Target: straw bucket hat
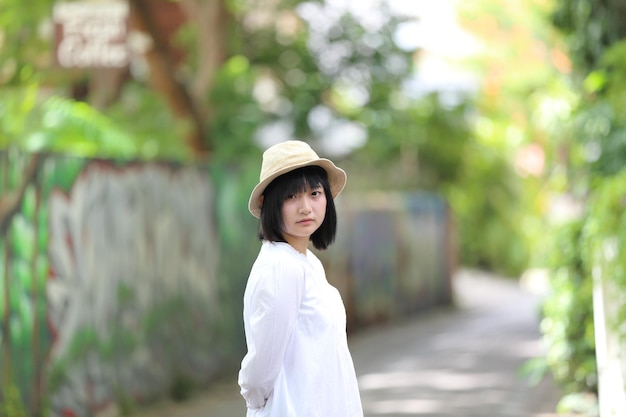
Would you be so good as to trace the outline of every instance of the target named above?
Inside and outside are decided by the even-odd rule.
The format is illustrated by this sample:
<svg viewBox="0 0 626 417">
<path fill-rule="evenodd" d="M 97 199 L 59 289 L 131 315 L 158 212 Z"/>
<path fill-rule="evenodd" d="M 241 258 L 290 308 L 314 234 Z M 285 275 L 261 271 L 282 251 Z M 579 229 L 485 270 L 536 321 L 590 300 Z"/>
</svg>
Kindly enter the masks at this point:
<svg viewBox="0 0 626 417">
<path fill-rule="evenodd" d="M 259 218 L 261 213 L 261 203 L 260 199 L 266 187 L 276 178 L 295 169 L 307 166 L 319 166 L 327 172 L 331 193 L 333 198 L 337 197 L 345 186 L 347 177 L 345 171 L 338 167 L 331 161 L 324 158 L 320 158 L 310 146 L 306 142 L 295 140 L 289 140 L 275 145 L 267 149 L 263 154 L 259 183 L 255 187 L 252 192 L 249 201 L 249 210 L 253 216 Z"/>
</svg>

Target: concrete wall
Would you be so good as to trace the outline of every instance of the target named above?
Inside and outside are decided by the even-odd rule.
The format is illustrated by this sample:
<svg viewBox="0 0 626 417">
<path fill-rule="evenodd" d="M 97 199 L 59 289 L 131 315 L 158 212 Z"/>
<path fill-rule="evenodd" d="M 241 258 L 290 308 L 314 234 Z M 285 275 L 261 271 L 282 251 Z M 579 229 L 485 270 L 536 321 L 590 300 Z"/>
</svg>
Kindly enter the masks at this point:
<svg viewBox="0 0 626 417">
<path fill-rule="evenodd" d="M 248 272 L 260 245 L 256 238 L 257 221 L 247 213 L 247 197 L 254 180 L 235 169 L 227 171 L 210 167 L 81 159 L 72 157 L 1 152 L 0 157 L 0 380 L 0 401 L 7 415 L 94 416 L 113 409 L 118 412 L 164 396 L 183 396 L 191 385 L 206 385 L 221 372 L 233 372 L 245 351 L 241 318 L 242 296 Z M 347 306 L 351 329 L 451 302 L 450 279 L 453 262 L 449 214 L 443 201 L 433 194 L 388 194 L 352 198 L 348 191 L 337 200 L 340 224 L 336 245 L 319 254 L 327 269 L 329 280 L 339 288 Z"/>
<path fill-rule="evenodd" d="M 599 415 L 603 417 L 618 417 L 626 415 L 626 343 L 624 339 L 624 324 L 619 322 L 620 309 L 624 307 L 624 297 L 615 281 L 615 277 L 606 273 L 605 268 L 612 262 L 616 262 L 616 256 L 618 249 L 618 239 L 604 241 L 595 258 L 596 267 L 594 268 L 593 275 L 594 284 L 593 288 L 594 330 L 596 345 L 596 355 L 598 378 Z"/>
</svg>

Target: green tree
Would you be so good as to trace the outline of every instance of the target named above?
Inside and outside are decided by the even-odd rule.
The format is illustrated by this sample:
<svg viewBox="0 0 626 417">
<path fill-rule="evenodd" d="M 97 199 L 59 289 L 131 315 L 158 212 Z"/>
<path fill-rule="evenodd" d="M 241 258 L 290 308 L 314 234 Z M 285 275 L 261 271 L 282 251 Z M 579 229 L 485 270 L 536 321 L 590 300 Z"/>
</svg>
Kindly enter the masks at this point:
<svg viewBox="0 0 626 417">
<path fill-rule="evenodd" d="M 626 160 L 626 119 L 620 110 L 624 104 L 624 91 L 626 83 L 623 73 L 626 56 L 626 4 L 613 0 L 598 2 L 587 0 L 566 1 L 558 0 L 552 18 L 553 24 L 563 33 L 574 68 L 572 80 L 580 98 L 576 113 L 569 126 L 569 132 L 572 139 L 569 144 L 572 157 L 570 161 L 572 184 L 576 186 L 575 190 L 580 196 L 589 193 L 593 177 L 603 177 L 615 175 L 621 168 Z M 575 181 L 574 177 L 583 178 L 583 181 Z"/>
<path fill-rule="evenodd" d="M 64 70 L 53 66 L 50 22 L 54 1 L 37 0 L 31 9 L 14 0 L 2 0 L 7 6 L 2 13 L 4 38 L 22 40 L 18 47 L 2 49 L 6 64 L 3 74 L 9 86 L 21 89 L 32 84 L 38 91 L 84 101 L 97 108 L 122 130 L 135 136 L 135 147 L 127 153 L 144 157 L 180 157 L 186 153 L 174 150 L 177 143 L 191 149 L 198 158 L 210 158 L 215 151 L 221 157 L 237 155 L 254 148 L 254 133 L 263 127 L 283 126 L 292 135 L 313 140 L 326 134 L 311 128 L 312 112 L 328 111 L 334 123 L 358 122 L 355 110 L 368 106 L 385 107 L 390 95 L 411 72 L 411 52 L 399 50 L 392 38 L 396 27 L 402 20 L 381 2 L 379 22 L 369 28 L 357 15 L 324 2 L 272 1 L 183 0 L 179 2 L 130 0 L 131 30 L 142 35 L 153 46 L 141 52 L 132 72 L 127 69 L 94 70 Z M 22 143 L 22 136 L 4 134 L 1 144 Z M 35 146 L 27 141 L 27 149 Z"/>
<path fill-rule="evenodd" d="M 622 113 L 626 83 L 624 76 L 626 57 L 626 5 L 622 2 L 611 0 L 599 2 L 588 0 L 557 0 L 550 21 L 563 37 L 573 67 L 569 80 L 572 86 L 574 98 L 571 102 L 571 116 L 561 124 L 562 133 L 555 142 L 561 156 L 553 166 L 554 171 L 560 171 L 559 191 L 569 195 L 583 207 L 581 218 L 557 230 L 560 241 L 555 240 L 551 249 L 551 278 L 552 293 L 546 301 L 544 309 L 546 320 L 542 329 L 548 344 L 548 363 L 554 375 L 564 387 L 567 394 L 586 396 L 597 391 L 597 382 L 591 291 L 593 281 L 592 272 L 600 267 L 609 271 L 618 288 L 624 288 L 620 273 L 624 261 L 619 207 L 623 204 L 619 184 L 623 182 L 623 167 L 626 160 L 626 120 Z M 613 261 L 598 265 L 603 244 L 615 241 L 618 254 Z M 590 415 L 598 411 L 582 410 Z"/>
<path fill-rule="evenodd" d="M 547 223 L 552 178 L 551 163 L 559 155 L 553 141 L 561 136 L 561 120 L 568 115 L 571 97 L 564 75 L 569 71 L 569 61 L 563 52 L 555 31 L 545 20 L 551 8 L 548 1 L 528 0 L 507 4 L 494 0 L 459 3 L 459 18 L 462 25 L 476 39 L 477 51 L 464 61 L 465 66 L 480 76 L 470 124 L 472 139 L 464 155 L 459 182 L 451 185 L 450 198 L 462 214 L 459 227 L 465 230 L 461 231 L 462 256 L 466 256 L 466 263 L 483 265 L 508 275 L 519 276 L 526 268 L 546 265 L 543 234 Z"/>
</svg>

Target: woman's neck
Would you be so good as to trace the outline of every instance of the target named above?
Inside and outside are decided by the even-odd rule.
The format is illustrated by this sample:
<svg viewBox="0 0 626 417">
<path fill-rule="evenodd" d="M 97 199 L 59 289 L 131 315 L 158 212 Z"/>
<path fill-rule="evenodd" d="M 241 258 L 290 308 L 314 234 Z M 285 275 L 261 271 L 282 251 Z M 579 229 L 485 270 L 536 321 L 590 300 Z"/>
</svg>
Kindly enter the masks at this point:
<svg viewBox="0 0 626 417">
<path fill-rule="evenodd" d="M 309 240 L 308 238 L 301 238 L 290 236 L 286 236 L 285 241 L 297 251 L 303 254 L 306 254 L 308 246 Z"/>
</svg>

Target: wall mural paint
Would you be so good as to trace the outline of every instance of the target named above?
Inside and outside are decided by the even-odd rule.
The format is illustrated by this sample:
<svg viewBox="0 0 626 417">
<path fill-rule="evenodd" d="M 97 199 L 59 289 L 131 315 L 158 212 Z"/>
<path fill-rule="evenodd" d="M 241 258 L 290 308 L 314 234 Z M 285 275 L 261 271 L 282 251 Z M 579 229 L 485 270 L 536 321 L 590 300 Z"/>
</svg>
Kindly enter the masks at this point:
<svg viewBox="0 0 626 417">
<path fill-rule="evenodd" d="M 37 180 L 46 159 L 41 155 L 25 155 L 17 153 L 0 153 L 0 343 L 0 415 L 11 416 L 31 416 L 32 407 L 26 408 L 25 403 L 40 408 L 43 389 L 42 371 L 50 340 L 46 323 L 45 286 L 47 271 L 47 236 L 40 226 L 47 222 L 47 212 L 42 203 L 42 185 Z"/>
<path fill-rule="evenodd" d="M 5 151 L 0 153 L 0 417 L 85 417 L 123 414 L 139 404 L 166 397 L 182 399 L 191 387 L 206 386 L 221 372 L 235 372 L 245 351 L 241 311 L 245 281 L 261 244 L 256 238 L 258 222 L 247 212 L 248 193 L 256 181 L 257 170 L 249 167 L 210 167 L 174 166 L 169 164 L 90 160 L 57 155 L 33 155 Z M 318 252 L 332 283 L 338 287 L 345 301 L 351 329 L 451 302 L 450 280 L 453 268 L 448 209 L 439 196 L 419 193 L 352 196 L 347 191 L 337 203 L 340 219 L 336 243 L 330 251 Z"/>
<path fill-rule="evenodd" d="M 183 384 L 205 384 L 220 371 L 225 350 L 241 344 L 236 340 L 226 343 L 216 341 L 225 321 L 232 324 L 234 317 L 225 317 L 219 302 L 218 269 L 228 270 L 220 265 L 220 240 L 216 238 L 214 205 L 215 192 L 210 183 L 207 169 L 168 166 L 164 164 L 129 164 L 31 155 L 0 153 L 0 195 L 2 223 L 0 246 L 0 324 L 1 369 L 0 416 L 43 415 L 62 416 L 90 416 L 103 409 L 131 407 L 134 403 L 168 395 Z"/>
<path fill-rule="evenodd" d="M 49 323 L 54 335 L 50 354 L 51 406 L 63 415 L 85 415 L 106 406 L 113 397 L 120 403 L 144 399 L 168 389 L 162 382 L 175 380 L 178 372 L 202 381 L 215 372 L 215 358 L 211 358 L 211 341 L 207 327 L 220 316 L 215 279 L 219 247 L 208 236 L 215 236 L 212 219 L 212 194 L 206 174 L 189 168 L 175 170 L 155 165 L 140 165 L 118 168 L 106 163 L 92 163 L 82 172 L 68 194 L 54 190 L 50 198 L 50 238 L 49 247 L 51 274 L 47 287 Z"/>
</svg>

